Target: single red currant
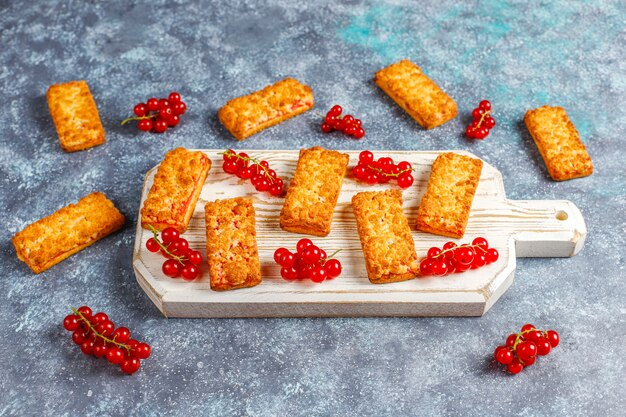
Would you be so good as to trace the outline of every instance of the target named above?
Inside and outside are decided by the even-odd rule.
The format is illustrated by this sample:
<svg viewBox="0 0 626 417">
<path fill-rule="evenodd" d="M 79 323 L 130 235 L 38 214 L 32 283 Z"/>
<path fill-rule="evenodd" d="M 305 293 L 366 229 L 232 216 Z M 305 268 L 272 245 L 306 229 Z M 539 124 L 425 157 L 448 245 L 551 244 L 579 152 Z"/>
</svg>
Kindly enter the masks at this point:
<svg viewBox="0 0 626 417">
<path fill-rule="evenodd" d="M 136 105 L 135 106 L 133 110 L 135 115 L 139 117 L 142 117 L 146 115 L 148 111 L 148 106 L 144 103 L 140 103 Z"/>
<path fill-rule="evenodd" d="M 342 270 L 342 266 L 340 262 L 336 259 L 328 259 L 324 264 L 324 270 L 326 271 L 327 279 L 332 279 L 337 277 L 341 274 Z"/>
<path fill-rule="evenodd" d="M 551 350 L 551 344 L 547 338 L 543 337 L 539 340 L 540 341 L 535 342 L 537 347 L 537 355 L 544 356 L 549 354 Z"/>
<path fill-rule="evenodd" d="M 81 312 L 82 317 L 88 319 L 92 316 L 92 310 L 87 306 L 82 306 L 77 309 L 77 310 L 80 314 Z"/>
<path fill-rule="evenodd" d="M 223 162 L 222 169 L 223 167 L 224 172 L 231 174 L 235 174 L 238 170 L 239 169 L 238 165 L 236 161 L 228 160 L 230 161 L 227 161 Z"/>
<path fill-rule="evenodd" d="M 522 371 L 524 366 L 518 361 L 514 360 L 513 363 L 512 363 L 507 366 L 507 370 L 512 374 L 517 374 Z"/>
<path fill-rule="evenodd" d="M 157 252 L 160 250 L 160 246 L 159 245 L 154 238 L 151 238 L 146 241 L 146 248 L 151 252 Z"/>
<path fill-rule="evenodd" d="M 163 98 L 159 100 L 158 105 L 158 109 L 160 110 L 164 108 L 169 108 L 170 106 L 170 104 L 168 100 L 164 98 Z"/>
<path fill-rule="evenodd" d="M 359 162 L 365 165 L 369 164 L 373 161 L 374 157 L 373 153 L 370 151 L 365 150 L 367 151 L 362 151 L 359 155 Z"/>
<path fill-rule="evenodd" d="M 191 281 L 197 278 L 199 274 L 199 270 L 198 266 L 197 266 L 192 263 L 189 263 L 182 267 L 181 274 L 183 279 L 189 281 Z"/>
<path fill-rule="evenodd" d="M 159 100 L 156 98 L 150 98 L 147 102 L 147 106 L 150 111 L 157 111 L 159 108 Z"/>
<path fill-rule="evenodd" d="M 481 119 L 479 118 L 483 115 L 485 111 L 483 109 L 479 108 L 475 108 L 472 113 L 472 117 L 475 119 Z"/>
<path fill-rule="evenodd" d="M 168 102 L 172 105 L 173 105 L 180 102 L 181 98 L 180 94 L 177 92 L 171 92 L 168 97 Z"/>
<path fill-rule="evenodd" d="M 482 100 L 479 104 L 479 109 L 481 109 L 485 111 L 487 111 L 491 110 L 491 103 L 487 100 Z"/>
<path fill-rule="evenodd" d="M 322 132 L 326 133 L 330 133 L 333 129 L 332 125 L 330 123 L 324 122 L 323 124 L 322 122 L 321 128 Z"/>
<path fill-rule="evenodd" d="M 130 338 L 131 334 L 129 329 L 125 327 L 119 327 L 114 330 L 114 331 L 112 335 L 112 339 L 117 342 L 122 344 L 127 342 Z"/>
<path fill-rule="evenodd" d="M 153 123 L 151 119 L 140 119 L 138 123 L 138 129 L 142 131 L 150 131 L 153 127 Z"/>
<path fill-rule="evenodd" d="M 162 118 L 157 118 L 157 119 L 154 123 L 154 131 L 157 133 L 162 133 L 166 131 L 169 125 L 167 120 Z"/>
<path fill-rule="evenodd" d="M 123 361 L 125 356 L 123 351 L 119 348 L 114 346 L 114 347 L 109 348 L 106 354 L 107 359 L 109 363 L 114 364 L 119 364 Z"/>
<path fill-rule="evenodd" d="M 487 252 L 487 261 L 488 263 L 492 263 L 498 260 L 499 256 L 499 252 L 494 248 L 489 248 Z"/>
<path fill-rule="evenodd" d="M 513 362 L 514 356 L 512 351 L 505 347 L 499 347 L 495 352 L 495 360 L 504 365 L 507 365 Z"/>
<path fill-rule="evenodd" d="M 524 361 L 532 356 L 536 356 L 537 352 L 537 347 L 534 342 L 528 341 L 523 341 L 517 345 L 516 349 L 516 353 L 519 358 Z"/>
<path fill-rule="evenodd" d="M 128 374 L 132 374 L 140 369 L 140 361 L 139 359 L 132 357 L 134 358 L 128 358 L 124 360 L 121 364 L 121 369 L 124 373 Z"/>
<path fill-rule="evenodd" d="M 526 332 L 532 330 L 537 328 L 532 324 L 528 323 L 527 323 L 521 327 L 521 332 Z"/>
<path fill-rule="evenodd" d="M 353 135 L 356 139 L 360 139 L 364 137 L 365 135 L 365 130 L 361 127 L 357 127 Z"/>
<path fill-rule="evenodd" d="M 180 234 L 178 230 L 172 227 L 166 227 L 161 233 L 161 239 L 163 243 L 167 244 L 177 240 L 180 238 Z"/>
<path fill-rule="evenodd" d="M 171 106 L 174 114 L 179 115 L 181 115 L 185 113 L 187 109 L 186 105 L 185 103 L 181 101 L 181 102 L 174 104 Z"/>
<path fill-rule="evenodd" d="M 548 330 L 546 333 L 546 336 L 552 347 L 553 348 L 559 345 L 560 339 L 559 335 L 556 331 L 552 330 Z"/>
<path fill-rule="evenodd" d="M 133 355 L 135 357 L 141 359 L 146 359 L 150 356 L 151 352 L 151 348 L 147 343 L 141 342 L 140 342 L 134 350 Z"/>
<path fill-rule="evenodd" d="M 180 116 L 176 115 L 171 115 L 168 120 L 168 126 L 170 127 L 174 127 L 178 125 L 180 121 Z"/>
<path fill-rule="evenodd" d="M 73 331 L 77 330 L 80 326 L 80 324 L 77 316 L 73 314 L 66 316 L 63 323 L 64 328 L 69 331 Z"/>
<path fill-rule="evenodd" d="M 327 277 L 327 273 L 325 269 L 320 265 L 315 265 L 312 269 L 310 273 L 310 279 L 314 282 L 319 283 L 323 282 L 326 278 Z"/>
<path fill-rule="evenodd" d="M 411 186 L 414 182 L 414 179 L 412 175 L 408 172 L 402 174 L 398 177 L 397 182 L 398 186 L 402 188 L 407 188 Z"/>
<path fill-rule="evenodd" d="M 314 244 L 312 242 L 310 239 L 306 238 L 299 240 L 298 242 L 296 246 L 296 247 L 298 254 L 302 254 L 306 248 Z"/>
<path fill-rule="evenodd" d="M 476 237 L 472 242 L 472 246 L 478 246 L 482 248 L 486 251 L 489 247 L 488 248 L 488 243 L 486 239 L 482 237 Z"/>
<path fill-rule="evenodd" d="M 163 263 L 162 268 L 162 272 L 167 276 L 171 278 L 175 278 L 179 276 L 181 272 L 182 268 L 182 267 L 178 261 L 172 259 L 168 259 Z"/>
</svg>

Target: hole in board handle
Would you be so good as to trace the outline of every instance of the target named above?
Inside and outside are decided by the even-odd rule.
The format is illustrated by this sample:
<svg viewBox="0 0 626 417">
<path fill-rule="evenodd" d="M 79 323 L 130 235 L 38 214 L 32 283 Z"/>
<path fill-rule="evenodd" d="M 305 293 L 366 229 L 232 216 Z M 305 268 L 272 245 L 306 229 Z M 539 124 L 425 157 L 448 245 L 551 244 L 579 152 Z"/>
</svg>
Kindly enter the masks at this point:
<svg viewBox="0 0 626 417">
<path fill-rule="evenodd" d="M 564 211 L 561 210 L 557 211 L 555 216 L 557 220 L 564 221 L 568 219 L 568 214 Z"/>
</svg>

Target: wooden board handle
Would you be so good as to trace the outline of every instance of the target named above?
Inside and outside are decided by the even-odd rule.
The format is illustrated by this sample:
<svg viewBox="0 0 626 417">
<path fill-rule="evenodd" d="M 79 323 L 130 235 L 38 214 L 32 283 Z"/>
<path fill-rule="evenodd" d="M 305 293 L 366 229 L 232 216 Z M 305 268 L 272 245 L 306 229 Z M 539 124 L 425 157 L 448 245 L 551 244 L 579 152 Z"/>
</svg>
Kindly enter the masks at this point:
<svg viewBox="0 0 626 417">
<path fill-rule="evenodd" d="M 521 257 L 570 257 L 575 255 L 582 249 L 587 233 L 586 226 L 581 212 L 571 201 L 563 200 L 555 200 L 551 201 L 543 200 L 505 200 L 504 205 L 505 215 L 507 219 L 505 227 L 511 230 L 511 236 L 516 242 L 516 256 Z"/>
</svg>

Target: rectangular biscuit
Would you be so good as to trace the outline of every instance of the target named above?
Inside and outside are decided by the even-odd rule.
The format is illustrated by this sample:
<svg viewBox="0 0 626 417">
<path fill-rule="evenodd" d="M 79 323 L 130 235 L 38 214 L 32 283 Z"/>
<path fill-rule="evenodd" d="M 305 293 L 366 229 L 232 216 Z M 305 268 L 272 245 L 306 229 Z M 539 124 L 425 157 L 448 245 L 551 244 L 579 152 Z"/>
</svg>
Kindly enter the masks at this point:
<svg viewBox="0 0 626 417">
<path fill-rule="evenodd" d="M 550 176 L 556 181 L 562 181 L 591 175 L 593 171 L 592 161 L 586 150 L 585 146 L 581 141 L 577 130 L 562 107 L 543 106 L 529 111 L 525 114 L 524 121 L 547 167 Z"/>
<path fill-rule="evenodd" d="M 95 192 L 84 197 L 75 204 L 71 204 L 46 217 L 39 220 L 29 225 L 15 235 L 12 239 L 18 258 L 25 263 L 37 274 L 42 272 L 122 227 L 125 219 L 110 200 L 101 192 Z"/>
<path fill-rule="evenodd" d="M 402 210 L 402 193 L 398 190 L 389 190 L 380 192 L 361 192 L 352 197 L 352 206 L 356 219 L 357 227 L 366 263 L 369 281 L 376 284 L 403 281 L 416 277 L 419 270 L 419 265 L 408 221 Z"/>
<path fill-rule="evenodd" d="M 417 230 L 460 239 L 464 234 L 469 217 L 470 210 L 481 173 L 483 164 L 481 160 L 453 153 L 441 153 L 433 163 L 426 192 L 421 201 L 417 216 Z"/>
<path fill-rule="evenodd" d="M 287 78 L 250 94 L 230 100 L 218 111 L 218 118 L 227 130 L 238 140 L 242 140 L 263 130 L 300 114 L 314 107 L 314 99 L 312 89 L 292 78 Z"/>
<path fill-rule="evenodd" d="M 142 227 L 147 228 L 151 227 L 159 231 L 172 226 L 181 233 L 185 233 L 211 166 L 211 160 L 201 151 L 190 151 L 184 148 L 177 148 L 168 152 L 158 168 L 151 188 L 141 210 L 141 221 Z"/>
<path fill-rule="evenodd" d="M 219 200 L 207 203 L 205 207 L 207 258 L 210 274 L 210 285 L 213 290 L 219 291 L 256 286 L 261 282 L 261 271 L 256 239 L 255 212 L 251 199 L 239 197 L 231 199 Z"/>
<path fill-rule="evenodd" d="M 57 131 L 61 147 L 65 152 L 72 152 L 86 149 L 105 143 L 105 133 L 100 120 L 96 104 L 85 81 L 81 80 L 50 86 L 46 95 L 50 112 Z"/>
<path fill-rule="evenodd" d="M 443 124 L 457 116 L 457 106 L 453 99 L 440 89 L 438 85 L 423 73 L 420 67 L 407 60 L 403 60 L 378 71 L 375 75 L 374 80 L 379 87 L 425 129 L 431 129 Z"/>
<path fill-rule="evenodd" d="M 286 231 L 309 234 L 317 236 L 325 236 L 329 234 L 334 210 L 340 193 L 349 160 L 349 155 L 319 147 L 314 147 L 306 150 L 300 150 L 299 157 L 294 177 L 289 186 L 280 215 L 280 225 Z"/>
</svg>

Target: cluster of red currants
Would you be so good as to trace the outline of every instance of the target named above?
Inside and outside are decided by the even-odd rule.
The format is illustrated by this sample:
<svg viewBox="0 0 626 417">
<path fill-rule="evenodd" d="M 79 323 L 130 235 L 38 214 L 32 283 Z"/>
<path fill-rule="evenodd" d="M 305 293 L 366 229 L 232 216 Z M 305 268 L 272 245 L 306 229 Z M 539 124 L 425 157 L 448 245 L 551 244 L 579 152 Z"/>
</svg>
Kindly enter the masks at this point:
<svg viewBox="0 0 626 417">
<path fill-rule="evenodd" d="M 496 124 L 496 120 L 491 115 L 491 102 L 484 100 L 480 102 L 478 107 L 473 110 L 472 114 L 473 120 L 470 125 L 466 129 L 466 136 L 469 138 L 482 140 L 488 136 L 491 130 Z"/>
<path fill-rule="evenodd" d="M 355 139 L 359 139 L 363 138 L 365 134 L 365 130 L 363 129 L 361 120 L 355 118 L 349 114 L 342 117 L 341 115 L 343 111 L 342 107 L 338 105 L 334 105 L 327 113 L 320 129 L 325 133 L 329 133 L 333 131 L 340 131 L 349 136 L 353 136 Z"/>
<path fill-rule="evenodd" d="M 135 117 L 128 118 L 122 121 L 122 125 L 134 120 L 138 120 L 138 129 L 142 131 L 153 131 L 157 133 L 163 133 L 170 127 L 174 127 L 179 124 L 181 115 L 184 114 L 187 108 L 185 103 L 181 99 L 179 92 L 171 92 L 168 97 L 159 99 L 155 98 L 151 98 L 145 103 L 140 103 L 134 106 L 134 111 Z"/>
<path fill-rule="evenodd" d="M 410 187 L 414 182 L 414 178 L 411 173 L 413 169 L 410 163 L 406 161 L 401 161 L 396 165 L 391 157 L 382 157 L 375 161 L 373 153 L 368 150 L 359 153 L 359 163 L 352 169 L 353 174 L 358 180 L 363 181 L 369 184 L 383 183 L 387 183 L 392 179 L 396 179 L 399 187 L 404 188 Z"/>
<path fill-rule="evenodd" d="M 441 249 L 432 246 L 427 253 L 427 257 L 420 262 L 420 275 L 430 275 L 443 276 L 454 273 L 461 273 L 471 269 L 476 269 L 493 262 L 497 261 L 499 254 L 495 248 L 489 248 L 487 240 L 482 237 L 478 237 L 473 240 L 471 245 L 465 244 L 458 246 L 453 242 L 446 242 Z"/>
<path fill-rule="evenodd" d="M 233 150 L 228 150 L 223 153 L 223 169 L 225 173 L 233 174 L 242 179 L 249 179 L 251 183 L 257 191 L 262 192 L 267 191 L 274 196 L 281 196 L 283 193 L 283 187 L 284 183 L 282 179 L 278 177 L 275 171 L 270 169 L 268 161 L 262 160 L 260 161 L 254 158 L 249 157 L 247 154 L 242 152 L 238 154 Z"/>
<path fill-rule="evenodd" d="M 154 236 L 146 241 L 146 248 L 151 252 L 159 252 L 168 259 L 163 262 L 162 269 L 163 273 L 170 278 L 177 278 L 181 275 L 184 280 L 190 281 L 196 279 L 199 274 L 199 266 L 202 262 L 202 254 L 198 251 L 190 249 L 188 241 L 180 236 L 179 230 L 169 227 L 161 231 L 161 239 L 159 240 L 158 230 L 151 228 Z"/>
<path fill-rule="evenodd" d="M 337 277 L 341 274 L 342 266 L 338 259 L 332 258 L 340 251 L 338 250 L 330 256 L 327 256 L 326 252 L 317 246 L 309 239 L 305 238 L 298 241 L 295 254 L 284 248 L 280 248 L 275 251 L 274 255 L 274 259 L 277 264 L 281 266 L 281 276 L 286 280 L 292 281 L 298 279 L 309 279 L 315 282 L 320 283 L 327 279 L 332 279 Z"/>
<path fill-rule="evenodd" d="M 552 349 L 559 345 L 560 339 L 559 334 L 553 330 L 541 331 L 531 324 L 525 324 L 521 329 L 520 333 L 509 335 L 504 346 L 498 346 L 494 353 L 495 360 L 499 363 L 506 366 L 508 371 L 514 375 L 522 371 L 524 367 L 530 366 L 535 363 L 536 355 L 543 356 L 548 355 Z"/>
<path fill-rule="evenodd" d="M 109 362 L 116 365 L 120 365 L 121 370 L 129 375 L 140 369 L 140 360 L 149 358 L 152 348 L 146 343 L 132 339 L 129 329 L 125 327 L 115 328 L 114 324 L 105 313 L 101 312 L 92 315 L 92 310 L 87 306 L 82 306 L 77 309 L 72 308 L 73 314 L 66 316 L 63 323 L 65 329 L 72 332 L 72 339 L 74 343 L 80 346 L 82 352 L 86 355 L 92 355 L 98 358 L 106 357 Z"/>
</svg>

